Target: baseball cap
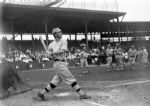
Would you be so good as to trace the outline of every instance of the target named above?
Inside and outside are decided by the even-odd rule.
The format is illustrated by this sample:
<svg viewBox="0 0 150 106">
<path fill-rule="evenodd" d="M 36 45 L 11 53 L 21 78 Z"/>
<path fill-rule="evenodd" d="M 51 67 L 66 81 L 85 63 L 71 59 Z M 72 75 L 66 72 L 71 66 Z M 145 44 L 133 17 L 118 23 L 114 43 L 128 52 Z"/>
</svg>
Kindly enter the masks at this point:
<svg viewBox="0 0 150 106">
<path fill-rule="evenodd" d="M 63 31 L 59 28 L 53 28 L 52 33 L 53 34 Z"/>
</svg>

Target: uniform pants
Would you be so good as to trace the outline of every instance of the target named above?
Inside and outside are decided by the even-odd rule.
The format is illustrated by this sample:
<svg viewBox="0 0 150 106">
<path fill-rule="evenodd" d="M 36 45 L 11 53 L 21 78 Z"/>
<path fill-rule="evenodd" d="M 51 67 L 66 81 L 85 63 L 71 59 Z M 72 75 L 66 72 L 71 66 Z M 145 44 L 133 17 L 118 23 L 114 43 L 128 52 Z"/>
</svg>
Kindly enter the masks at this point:
<svg viewBox="0 0 150 106">
<path fill-rule="evenodd" d="M 135 63 L 135 58 L 133 57 L 129 57 L 129 64 L 131 65 L 130 69 L 133 69 L 133 67 Z"/>
<path fill-rule="evenodd" d="M 71 84 L 77 80 L 75 78 L 69 70 L 67 66 L 67 63 L 65 62 L 58 61 L 53 63 L 53 67 L 56 73 L 56 74 L 53 78 L 51 82 L 52 83 L 57 86 L 61 81 L 63 81 L 67 84 Z"/>
<path fill-rule="evenodd" d="M 109 56 L 107 58 L 107 68 L 109 72 L 112 66 L 112 58 L 113 57 Z"/>
<path fill-rule="evenodd" d="M 115 58 L 116 58 L 116 62 L 117 70 L 123 70 L 123 56 L 121 55 L 116 55 Z"/>
<path fill-rule="evenodd" d="M 88 64 L 87 59 L 80 59 L 81 65 L 81 67 L 88 67 Z"/>
</svg>

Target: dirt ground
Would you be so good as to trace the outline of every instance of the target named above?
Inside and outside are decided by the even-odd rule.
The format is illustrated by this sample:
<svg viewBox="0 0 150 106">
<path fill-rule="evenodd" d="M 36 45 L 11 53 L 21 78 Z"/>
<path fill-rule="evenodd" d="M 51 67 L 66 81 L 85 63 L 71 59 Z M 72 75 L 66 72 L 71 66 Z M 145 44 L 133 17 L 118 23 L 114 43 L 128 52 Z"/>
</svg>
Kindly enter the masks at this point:
<svg viewBox="0 0 150 106">
<path fill-rule="evenodd" d="M 122 72 L 118 71 L 108 72 L 105 71 L 106 67 L 99 67 L 95 66 L 97 67 L 91 67 L 90 70 L 90 74 L 88 75 L 80 75 L 81 71 L 77 71 L 81 69 L 75 68 L 71 69 L 71 71 L 75 76 L 77 79 L 79 84 L 84 91 L 88 94 L 92 96 L 92 98 L 88 100 L 80 100 L 78 96 L 75 92 L 70 86 L 63 83 L 57 88 L 46 95 L 47 100 L 46 101 L 42 101 L 36 96 L 38 91 L 47 84 L 49 79 L 51 79 L 54 74 L 52 71 L 42 70 L 26 72 L 23 72 L 23 76 L 30 81 L 30 83 L 34 89 L 18 95 L 10 97 L 10 98 L 0 101 L 0 106 L 150 106 L 150 71 L 148 67 L 146 70 L 140 71 L 142 70 L 137 70 L 138 68 L 132 71 L 127 70 Z"/>
</svg>

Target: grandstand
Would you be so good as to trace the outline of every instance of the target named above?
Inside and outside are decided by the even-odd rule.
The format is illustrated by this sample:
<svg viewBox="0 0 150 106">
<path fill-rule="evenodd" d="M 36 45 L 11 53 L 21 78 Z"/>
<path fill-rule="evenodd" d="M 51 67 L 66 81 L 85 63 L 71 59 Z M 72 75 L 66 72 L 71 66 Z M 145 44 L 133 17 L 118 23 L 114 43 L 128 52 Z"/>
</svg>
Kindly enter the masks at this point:
<svg viewBox="0 0 150 106">
<path fill-rule="evenodd" d="M 135 44 L 137 47 L 142 44 L 144 44 L 148 50 L 149 52 L 149 40 L 150 32 L 149 28 L 150 24 L 149 22 L 124 22 L 122 21 L 126 13 L 124 12 L 105 11 L 95 10 L 80 9 L 70 8 L 65 8 L 51 7 L 47 7 L 46 4 L 48 4 L 47 1 L 45 5 L 42 4 L 40 5 L 36 2 L 32 2 L 36 4 L 34 4 L 18 3 L 5 1 L 5 3 L 1 3 L 2 12 L 1 15 L 1 21 L 2 19 L 1 25 L 3 29 L 1 33 L 8 34 L 8 33 L 13 35 L 12 39 L 11 39 L 7 42 L 11 45 L 15 45 L 15 48 L 21 49 L 23 51 L 30 49 L 34 51 L 43 50 L 42 45 L 40 44 L 38 39 L 34 39 L 33 35 L 40 34 L 44 34 L 46 37 L 46 43 L 47 47 L 48 45 L 51 41 L 48 36 L 52 36 L 51 33 L 52 28 L 58 26 L 62 29 L 64 34 L 67 34 L 71 36 L 75 35 L 75 40 L 68 39 L 69 49 L 73 47 L 77 48 L 75 49 L 80 49 L 80 44 L 82 43 L 86 43 L 89 50 L 91 50 L 95 48 L 99 48 L 101 46 L 105 46 L 109 43 L 110 43 L 114 46 L 116 42 L 120 42 L 125 50 L 127 50 L 131 44 Z M 31 35 L 32 40 L 28 41 L 24 41 L 22 40 L 22 36 L 26 36 L 25 34 Z M 77 40 L 77 37 L 81 34 L 85 35 L 85 39 L 80 41 Z M 89 35 L 91 36 L 95 35 L 96 36 L 100 36 L 98 40 L 92 39 L 88 39 Z M 20 36 L 21 40 L 19 41 L 15 41 L 15 36 Z M 118 19 L 122 17 L 122 20 Z M 56 1 L 59 2 L 63 2 L 61 1 Z"/>
</svg>

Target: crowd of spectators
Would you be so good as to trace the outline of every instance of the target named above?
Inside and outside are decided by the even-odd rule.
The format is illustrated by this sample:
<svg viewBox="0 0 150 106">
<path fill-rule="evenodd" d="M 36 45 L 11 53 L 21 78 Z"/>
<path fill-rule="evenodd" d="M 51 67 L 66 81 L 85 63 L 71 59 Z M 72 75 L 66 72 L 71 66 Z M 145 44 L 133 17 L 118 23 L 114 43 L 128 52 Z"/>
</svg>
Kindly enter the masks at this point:
<svg viewBox="0 0 150 106">
<path fill-rule="evenodd" d="M 45 51 L 41 50 L 33 50 L 29 49 L 25 50 L 21 50 L 20 48 L 13 48 L 9 47 L 8 50 L 8 52 L 6 56 L 5 52 L 0 52 L 0 58 L 1 62 L 5 62 L 6 61 L 11 62 L 18 61 L 27 62 L 25 63 L 34 62 L 41 63 L 43 61 L 51 61 L 51 57 L 50 59 L 48 55 L 47 55 Z M 88 60 L 89 64 L 98 64 L 96 65 L 102 64 L 100 63 L 106 64 L 107 60 L 106 62 L 106 54 L 105 49 L 106 51 L 107 46 L 102 46 L 92 49 L 90 49 L 87 51 L 88 55 Z M 65 57 L 69 60 L 80 59 L 80 56 L 81 48 L 78 48 L 73 47 L 69 48 L 69 49 L 67 53 L 67 57 Z M 128 49 L 123 49 L 124 53 L 123 51 L 124 61 L 127 62 L 128 62 Z M 113 57 L 113 62 L 115 62 L 115 55 L 111 56 Z"/>
</svg>

